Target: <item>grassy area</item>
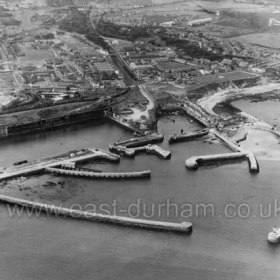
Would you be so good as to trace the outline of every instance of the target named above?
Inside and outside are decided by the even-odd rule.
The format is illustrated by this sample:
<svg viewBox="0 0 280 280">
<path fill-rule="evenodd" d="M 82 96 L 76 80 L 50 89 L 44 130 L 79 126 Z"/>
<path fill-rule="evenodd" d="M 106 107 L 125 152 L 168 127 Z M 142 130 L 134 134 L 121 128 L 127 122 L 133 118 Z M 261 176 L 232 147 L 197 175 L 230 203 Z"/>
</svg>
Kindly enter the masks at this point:
<svg viewBox="0 0 280 280">
<path fill-rule="evenodd" d="M 267 32 L 265 33 L 260 33 L 248 34 L 250 35 L 236 37 L 235 39 L 238 40 L 243 43 L 258 45 L 270 48 L 279 49 L 280 49 L 280 40 L 279 33 L 271 33 Z"/>
</svg>

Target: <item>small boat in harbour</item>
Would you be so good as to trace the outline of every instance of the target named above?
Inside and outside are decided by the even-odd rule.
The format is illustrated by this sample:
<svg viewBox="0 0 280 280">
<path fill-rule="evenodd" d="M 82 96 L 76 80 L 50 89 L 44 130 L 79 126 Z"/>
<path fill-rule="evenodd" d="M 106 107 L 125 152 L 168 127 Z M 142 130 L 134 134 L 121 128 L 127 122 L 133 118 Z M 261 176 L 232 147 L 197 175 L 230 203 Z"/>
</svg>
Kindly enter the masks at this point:
<svg viewBox="0 0 280 280">
<path fill-rule="evenodd" d="M 272 231 L 270 233 L 269 231 L 268 238 L 268 242 L 271 243 L 276 244 L 280 243 L 280 227 L 275 227 L 277 226 L 273 227 Z"/>
</svg>

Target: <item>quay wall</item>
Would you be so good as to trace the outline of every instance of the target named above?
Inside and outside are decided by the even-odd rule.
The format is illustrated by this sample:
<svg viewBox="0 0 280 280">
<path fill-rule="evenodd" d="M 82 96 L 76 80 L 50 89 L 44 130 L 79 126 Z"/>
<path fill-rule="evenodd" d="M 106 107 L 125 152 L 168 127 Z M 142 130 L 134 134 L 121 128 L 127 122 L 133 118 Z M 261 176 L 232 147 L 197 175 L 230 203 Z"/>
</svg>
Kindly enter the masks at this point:
<svg viewBox="0 0 280 280">
<path fill-rule="evenodd" d="M 251 173 L 259 173 L 259 166 L 257 161 L 253 153 L 241 152 L 233 152 L 235 153 L 217 154 L 215 155 L 197 156 L 192 157 L 186 160 L 185 164 L 188 169 L 195 170 L 199 168 L 199 166 L 209 163 L 216 163 L 234 160 L 239 160 L 244 159 L 248 161 L 250 174 Z"/>
<path fill-rule="evenodd" d="M 116 118 L 108 116 L 109 115 L 105 115 L 106 119 L 111 122 L 118 125 L 119 126 L 133 133 L 134 133 L 142 134 L 143 133 L 139 130 L 129 125 L 129 124 L 122 121 Z"/>
<path fill-rule="evenodd" d="M 186 141 L 190 141 L 204 136 L 208 135 L 209 131 L 208 129 L 205 129 L 198 132 L 189 134 L 187 134 L 171 135 L 169 139 L 169 144 L 180 142 Z"/>
<path fill-rule="evenodd" d="M 115 162 L 119 162 L 120 158 L 118 155 L 100 150 L 96 149 L 91 151 L 91 153 L 83 154 L 79 155 L 77 154 L 73 157 L 59 159 L 59 160 L 51 158 L 31 165 L 22 166 L 22 167 L 14 169 L 9 169 L 0 174 L 0 181 L 9 179 L 21 176 L 24 176 L 36 174 L 43 172 L 47 168 L 55 168 L 59 166 L 69 166 L 69 164 L 86 161 L 93 159 L 100 159 Z"/>
<path fill-rule="evenodd" d="M 106 215 L 85 211 L 76 210 L 53 205 L 45 204 L 7 196 L 0 194 L 0 202 L 19 206 L 34 210 L 38 210 L 42 212 L 56 216 L 68 217 L 77 219 L 96 222 L 113 224 L 123 226 L 139 228 L 151 230 L 167 231 L 181 233 L 192 233 L 192 223 L 188 222 L 176 223 L 155 221 L 125 217 Z"/>
<path fill-rule="evenodd" d="M 109 149 L 111 153 L 112 152 L 122 156 L 130 157 L 134 157 L 137 153 L 144 152 L 145 152 L 148 154 L 153 154 L 163 159 L 170 159 L 171 157 L 171 152 L 163 149 L 159 146 L 157 145 L 147 144 L 149 145 L 139 147 L 131 148 L 126 148 L 125 146 L 121 146 L 109 145 Z"/>
<path fill-rule="evenodd" d="M 143 137 L 134 138 L 118 142 L 114 143 L 114 145 L 119 146 L 124 146 L 127 148 L 134 148 L 142 146 L 149 144 L 157 143 L 159 142 L 163 142 L 164 138 L 165 137 L 161 134 L 154 134 L 156 135 L 141 136 Z"/>
<path fill-rule="evenodd" d="M 85 177 L 99 179 L 131 179 L 144 178 L 148 178 L 152 175 L 150 170 L 141 171 L 137 172 L 128 172 L 118 173 L 108 172 L 104 173 L 84 171 L 72 170 L 63 169 L 55 168 L 45 168 L 46 171 L 52 173 L 60 175 L 74 176 L 79 177 Z"/>
</svg>

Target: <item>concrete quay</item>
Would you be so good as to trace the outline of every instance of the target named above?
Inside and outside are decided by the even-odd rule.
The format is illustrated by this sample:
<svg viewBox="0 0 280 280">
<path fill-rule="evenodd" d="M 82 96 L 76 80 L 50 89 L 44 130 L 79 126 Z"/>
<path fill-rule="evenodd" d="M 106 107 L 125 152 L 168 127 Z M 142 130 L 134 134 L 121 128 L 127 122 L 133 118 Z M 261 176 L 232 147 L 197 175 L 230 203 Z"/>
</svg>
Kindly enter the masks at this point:
<svg viewBox="0 0 280 280">
<path fill-rule="evenodd" d="M 230 161 L 243 160 L 247 160 L 249 165 L 249 169 L 250 173 L 259 173 L 259 165 L 257 160 L 253 153 L 244 150 L 239 146 L 228 138 L 220 133 L 215 129 L 210 129 L 209 132 L 216 136 L 219 140 L 231 150 L 234 152 L 230 153 L 218 154 L 214 155 L 196 156 L 190 158 L 186 160 L 185 164 L 188 169 L 194 170 L 198 169 L 199 166 L 206 164 L 223 162 Z"/>
<path fill-rule="evenodd" d="M 177 134 L 171 135 L 168 141 L 170 145 L 171 144 L 179 142 L 190 141 L 191 141 L 204 136 L 208 135 L 209 131 L 209 129 L 205 128 L 207 129 L 204 129 L 194 133 L 184 134 L 179 135 Z"/>
<path fill-rule="evenodd" d="M 135 156 L 136 150 L 132 148 L 125 148 L 127 147 L 120 145 L 119 146 L 111 145 L 110 143 L 109 147 L 109 151 L 116 154 L 121 155 L 119 156 L 129 157 L 131 158 Z M 143 149 L 144 147 L 144 151 L 146 150 L 144 146 Z"/>
<path fill-rule="evenodd" d="M 142 229 L 173 232 L 177 233 L 188 234 L 192 232 L 192 223 L 188 222 L 177 223 L 165 222 L 132 218 L 128 217 L 124 217 L 109 215 L 105 215 L 87 211 L 83 211 L 66 208 L 58 206 L 35 202 L 3 195 L 0 193 L 0 202 L 8 204 L 16 205 L 21 207 L 30 209 L 41 213 L 45 213 L 50 214 L 55 216 L 59 216 L 72 218 L 80 220 L 84 220 L 88 221 L 112 224 L 129 227 L 133 227 Z"/>
<path fill-rule="evenodd" d="M 130 139 L 122 141 L 115 142 L 114 145 L 117 146 L 124 146 L 127 148 L 133 148 L 142 146 L 155 143 L 162 142 L 163 142 L 164 138 L 164 135 L 160 134 L 150 134 L 152 135 L 143 136 Z"/>
<path fill-rule="evenodd" d="M 130 157 L 134 157 L 137 153 L 141 152 L 145 152 L 148 154 L 153 154 L 161 158 L 162 159 L 170 159 L 171 157 L 171 152 L 169 151 L 164 150 L 164 149 L 157 145 L 147 144 L 149 145 L 139 147 L 131 148 L 125 148 L 127 147 L 120 145 L 122 146 L 109 145 L 109 151 L 117 154 L 121 156 Z"/>
<path fill-rule="evenodd" d="M 129 179 L 146 178 L 150 178 L 151 174 L 150 170 L 141 171 L 137 172 L 125 172 L 121 173 L 107 172 L 102 172 L 102 173 L 90 171 L 82 171 L 74 169 L 70 169 L 52 168 L 45 168 L 45 171 L 56 174 L 64 176 L 64 175 L 68 176 L 85 177 L 99 179 Z"/>
<path fill-rule="evenodd" d="M 246 160 L 247 158 L 249 165 L 249 169 L 250 173 L 259 173 L 259 166 L 257 161 L 253 153 L 241 152 L 233 152 L 235 153 L 218 154 L 214 155 L 196 156 L 190 158 L 186 160 L 185 164 L 187 168 L 193 170 L 197 170 L 199 166 L 201 166 L 207 164 L 223 162 L 230 161 L 242 160 Z"/>
<path fill-rule="evenodd" d="M 76 163 L 95 159 L 93 160 L 99 159 L 106 160 L 114 162 L 119 162 L 120 158 L 118 155 L 105 151 L 97 149 L 83 149 L 81 150 L 72 151 L 63 155 L 38 161 L 33 162 L 18 166 L 14 166 L 10 168 L 6 168 L 0 175 L 0 181 L 10 179 L 16 177 L 31 175 L 36 174 L 42 172 L 47 168 L 54 168 L 60 166 L 75 166 Z"/>
<path fill-rule="evenodd" d="M 171 157 L 171 152 L 169 151 L 164 150 L 164 149 L 157 145 L 152 145 L 150 144 L 146 146 L 146 153 L 149 154 L 154 154 L 159 157 L 163 159 L 170 159 Z"/>
<path fill-rule="evenodd" d="M 215 129 L 211 129 L 208 131 L 217 137 L 217 138 L 231 150 L 235 152 L 242 152 L 242 149 L 235 143 L 225 136 L 220 133 Z"/>
</svg>

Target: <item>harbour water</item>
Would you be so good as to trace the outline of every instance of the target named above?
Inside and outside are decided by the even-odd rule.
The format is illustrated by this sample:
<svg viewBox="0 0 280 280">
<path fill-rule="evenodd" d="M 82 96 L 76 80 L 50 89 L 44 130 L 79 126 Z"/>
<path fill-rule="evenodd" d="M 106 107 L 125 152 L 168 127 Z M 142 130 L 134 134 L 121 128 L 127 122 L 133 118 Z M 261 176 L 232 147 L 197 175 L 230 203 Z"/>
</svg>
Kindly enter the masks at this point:
<svg viewBox="0 0 280 280">
<path fill-rule="evenodd" d="M 279 100 L 269 100 L 257 102 L 253 102 L 250 100 L 237 100 L 232 103 L 232 105 L 249 114 L 255 116 L 255 117 L 272 125 L 276 125 L 279 130 L 280 128 L 280 104 Z"/>
<path fill-rule="evenodd" d="M 268 231 L 275 225 L 280 225 L 280 210 L 275 209 L 275 199 L 279 198 L 280 190 L 279 179 L 280 165 L 273 161 L 260 161 L 261 173 L 257 175 L 248 174 L 247 162 L 216 167 L 202 168 L 195 172 L 185 169 L 184 161 L 191 156 L 224 152 L 229 150 L 220 144 L 209 144 L 199 141 L 180 143 L 169 146 L 167 142 L 169 133 L 179 133 L 183 125 L 186 133 L 198 128 L 195 124 L 188 121 L 179 116 L 171 116 L 176 119 L 175 123 L 164 117 L 159 121 L 158 128 L 166 137 L 162 146 L 173 153 L 171 159 L 164 161 L 154 156 L 141 154 L 132 159 L 122 159 L 120 164 L 96 164 L 103 170 L 122 171 L 152 169 L 152 177 L 148 180 L 124 181 L 98 181 L 86 179 L 64 177 L 58 178 L 51 175 L 36 176 L 27 180 L 12 182 L 1 186 L 1 193 L 67 206 L 95 204 L 98 208 L 105 204 L 105 210 L 112 210 L 109 206 L 116 202 L 119 215 L 134 215 L 140 218 L 148 218 L 173 222 L 186 220 L 193 223 L 193 234 L 188 236 L 131 229 L 108 225 L 53 217 L 30 215 L 26 212 L 19 216 L 11 214 L 5 205 L 0 206 L 0 245 L 1 250 L 0 263 L 1 279 L 20 279 L 24 280 L 55 279 L 195 279 L 279 279 L 280 247 L 270 246 L 266 241 Z M 0 166 L 11 165 L 14 161 L 37 159 L 65 152 L 72 149 L 85 147 L 108 148 L 108 144 L 131 137 L 130 133 L 110 124 L 94 125 L 55 131 L 49 134 L 24 138 L 0 143 Z M 197 204 L 214 205 L 214 211 L 205 215 L 195 209 Z M 270 217 L 261 217 L 260 209 L 268 207 L 271 203 L 272 208 Z M 234 217 L 232 211 L 225 212 L 227 205 L 236 206 L 235 211 L 241 211 Z M 163 203 L 166 207 L 159 214 L 158 205 Z M 245 217 L 247 206 L 250 207 L 251 214 Z M 190 209 L 190 205 L 194 206 L 191 212 L 183 210 Z M 57 185 L 58 181 L 64 181 L 63 185 Z M 56 182 L 55 187 L 49 182 Z"/>
</svg>

